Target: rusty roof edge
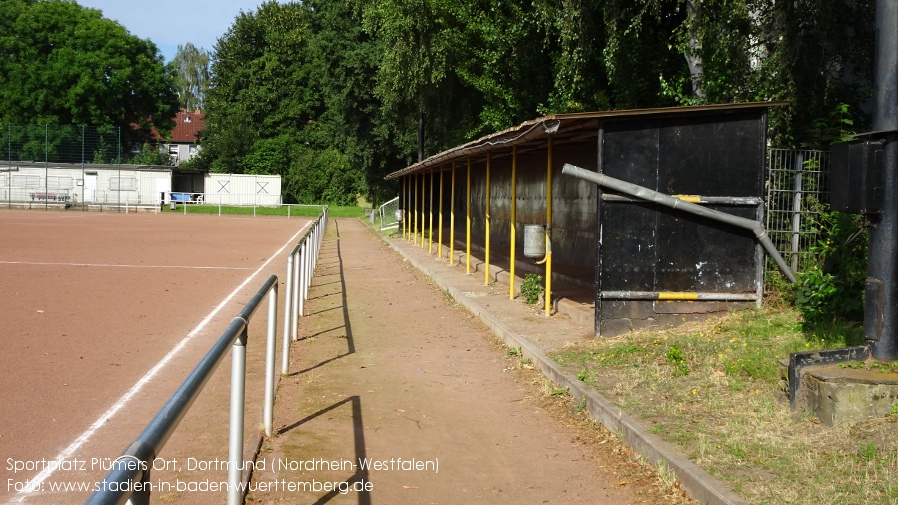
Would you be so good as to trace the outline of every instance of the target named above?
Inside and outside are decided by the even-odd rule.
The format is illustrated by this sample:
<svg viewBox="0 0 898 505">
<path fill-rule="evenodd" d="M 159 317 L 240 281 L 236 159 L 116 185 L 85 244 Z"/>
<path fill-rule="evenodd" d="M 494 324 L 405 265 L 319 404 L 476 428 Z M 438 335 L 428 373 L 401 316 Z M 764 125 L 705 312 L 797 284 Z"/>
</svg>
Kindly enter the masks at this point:
<svg viewBox="0 0 898 505">
<path fill-rule="evenodd" d="M 384 180 L 389 180 L 419 171 L 419 170 L 443 163 L 448 159 L 477 154 L 498 145 L 522 143 L 547 135 L 555 133 L 560 125 L 560 121 L 547 117 L 525 122 L 515 127 L 504 130 L 442 152 L 432 156 L 422 161 L 409 166 L 404 169 L 386 175 Z M 528 128 L 518 135 L 507 137 L 502 137 L 513 132 L 517 132 L 525 128 Z"/>
<path fill-rule="evenodd" d="M 750 102 L 642 109 L 630 109 L 607 111 L 554 114 L 526 121 L 518 125 L 480 138 L 444 151 L 402 169 L 386 175 L 384 179 L 389 180 L 420 171 L 426 168 L 441 164 L 452 159 L 477 154 L 499 145 L 518 144 L 530 141 L 542 136 L 556 133 L 563 121 L 647 115 L 667 114 L 679 112 L 691 113 L 764 108 L 788 105 L 788 101 L 767 101 L 763 102 Z M 522 130 L 520 134 L 513 136 L 508 135 Z M 542 132 L 538 129 L 540 125 L 544 126 Z"/>
</svg>

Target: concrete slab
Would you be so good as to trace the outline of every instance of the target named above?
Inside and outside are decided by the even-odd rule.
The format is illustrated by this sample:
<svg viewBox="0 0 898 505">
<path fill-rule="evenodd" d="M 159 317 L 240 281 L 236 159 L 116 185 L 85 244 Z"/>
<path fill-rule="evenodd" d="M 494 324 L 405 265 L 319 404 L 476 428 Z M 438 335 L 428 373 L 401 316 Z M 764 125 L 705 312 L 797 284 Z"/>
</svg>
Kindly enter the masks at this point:
<svg viewBox="0 0 898 505">
<path fill-rule="evenodd" d="M 860 368 L 847 366 L 843 364 L 810 365 L 802 369 L 800 390 L 796 399 L 796 408 L 810 410 L 823 424 L 832 425 L 848 422 L 856 422 L 869 418 L 882 416 L 890 413 L 898 404 L 898 373 L 885 373 L 875 369 Z"/>
</svg>

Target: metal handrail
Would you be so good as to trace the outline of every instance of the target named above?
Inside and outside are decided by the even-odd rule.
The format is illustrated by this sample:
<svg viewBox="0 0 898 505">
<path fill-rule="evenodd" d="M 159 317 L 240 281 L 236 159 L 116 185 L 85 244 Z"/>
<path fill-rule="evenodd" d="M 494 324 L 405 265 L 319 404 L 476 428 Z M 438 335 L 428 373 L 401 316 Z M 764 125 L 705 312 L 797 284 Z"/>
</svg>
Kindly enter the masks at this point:
<svg viewBox="0 0 898 505">
<path fill-rule="evenodd" d="M 773 259 L 790 282 L 796 282 L 795 276 L 771 241 L 762 223 L 701 206 L 676 197 L 668 195 L 631 183 L 602 174 L 594 172 L 566 163 L 562 169 L 563 174 L 576 177 L 641 200 L 647 201 L 709 219 L 728 224 L 751 231 L 766 251 Z"/>
<path fill-rule="evenodd" d="M 139 435 L 114 462 L 112 469 L 84 503 L 90 505 L 121 504 L 127 501 L 133 504 L 149 504 L 151 487 L 149 477 L 153 462 L 230 349 L 232 357 L 228 479 L 228 505 L 236 505 L 243 502 L 242 473 L 246 356 L 249 322 L 264 299 L 268 298 L 268 319 L 266 343 L 264 408 L 263 423 L 266 436 L 272 435 L 275 388 L 275 359 L 277 311 L 278 277 L 272 274 L 233 320 L 191 373 Z M 283 376 L 288 373 L 290 335 L 296 341 L 297 323 L 297 301 L 308 299 L 308 288 L 323 238 L 327 220 L 327 206 L 323 206 L 321 214 L 300 239 L 288 257 L 287 266 L 284 325 Z"/>
<path fill-rule="evenodd" d="M 298 318 L 304 315 L 304 303 L 308 298 L 308 292 L 312 273 L 315 267 L 326 227 L 328 212 L 328 207 L 324 206 L 321 213 L 314 224 L 303 236 L 287 257 L 286 272 L 286 283 L 282 364 L 281 374 L 286 376 L 289 372 L 289 358 L 288 351 L 291 340 L 296 341 L 298 337 Z"/>
<path fill-rule="evenodd" d="M 153 462 L 227 353 L 232 349 L 232 360 L 236 366 L 232 366 L 232 403 L 235 395 L 235 376 L 239 374 L 240 395 L 242 399 L 245 364 L 245 347 L 248 336 L 248 323 L 263 299 L 271 292 L 270 306 L 276 306 L 278 276 L 272 275 L 228 327 L 191 373 L 134 441 L 113 464 L 113 468 L 85 503 L 92 505 L 123 503 L 130 498 L 133 503 L 148 503 L 150 486 L 137 483 L 148 484 L 149 472 Z M 234 489 L 240 492 L 239 484 L 243 441 L 243 406 L 241 400 L 239 421 L 240 427 L 235 426 L 234 405 L 232 411 L 229 459 L 233 459 L 235 431 L 239 430 L 238 462 L 231 461 L 229 475 L 229 504 Z M 237 468 L 237 482 L 233 482 L 231 474 Z"/>
</svg>

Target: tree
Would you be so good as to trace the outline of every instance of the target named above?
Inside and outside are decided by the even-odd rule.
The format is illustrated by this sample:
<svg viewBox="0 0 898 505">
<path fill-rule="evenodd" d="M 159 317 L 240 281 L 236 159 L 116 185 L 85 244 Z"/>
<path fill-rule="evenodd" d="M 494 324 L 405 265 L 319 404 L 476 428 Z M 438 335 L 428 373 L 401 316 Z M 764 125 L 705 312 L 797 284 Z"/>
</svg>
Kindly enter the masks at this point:
<svg viewBox="0 0 898 505">
<path fill-rule="evenodd" d="M 544 114 L 774 99 L 790 100 L 792 107 L 771 109 L 772 138 L 781 146 L 813 143 L 842 132 L 848 116 L 861 115 L 861 104 L 869 93 L 872 67 L 872 0 L 838 0 L 779 2 L 772 0 L 533 0 L 310 0 L 291 4 L 264 3 L 257 12 L 241 14 L 216 47 L 212 63 L 213 85 L 206 98 L 208 128 L 203 134 L 202 163 L 216 171 L 266 170 L 316 187 L 337 169 L 364 174 L 363 184 L 372 189 L 385 184 L 382 176 L 416 161 L 419 119 L 424 118 L 426 156 Z M 313 198 L 295 185 L 296 199 Z"/>
<path fill-rule="evenodd" d="M 661 74 L 669 85 L 665 91 L 682 103 L 720 103 L 763 100 L 789 100 L 790 107 L 771 110 L 772 138 L 780 145 L 825 147 L 840 137 L 845 118 L 843 105 L 848 104 L 848 114 L 865 122 L 864 103 L 872 94 L 874 4 L 873 0 L 801 0 L 790 2 L 776 2 L 772 0 L 721 0 L 700 2 L 689 0 L 691 12 L 687 20 L 674 30 L 674 45 L 690 61 L 700 62 L 690 80 Z M 692 90 L 701 88 L 702 92 L 698 97 Z"/>
<path fill-rule="evenodd" d="M 190 111 L 203 108 L 205 96 L 209 86 L 210 76 L 210 55 L 205 49 L 199 48 L 188 42 L 185 46 L 179 45 L 176 53 L 169 65 L 169 72 L 174 76 L 181 108 Z"/>
<path fill-rule="evenodd" d="M 212 64 L 213 77 L 206 105 L 207 126 L 202 135 L 201 163 L 213 171 L 239 173 L 278 174 L 284 179 L 285 201 L 340 204 L 355 203 L 357 194 L 362 190 L 362 170 L 358 163 L 372 160 L 370 138 L 364 136 L 371 123 L 366 113 L 377 109 L 366 103 L 365 77 L 366 67 L 364 50 L 355 56 L 351 50 L 351 26 L 345 27 L 337 15 L 345 5 L 332 6 L 322 3 L 320 12 L 310 4 L 280 4 L 272 1 L 261 5 L 257 11 L 241 14 L 217 44 Z M 312 27 L 316 21 L 322 27 L 318 37 Z M 336 52 L 338 59 L 327 56 Z"/>
<path fill-rule="evenodd" d="M 359 173 L 358 180 L 363 180 L 370 192 L 369 201 L 376 202 L 378 189 L 394 183 L 387 183 L 382 179 L 387 173 L 400 167 L 400 158 L 394 145 L 378 133 L 390 130 L 381 113 L 381 103 L 374 91 L 379 58 L 382 50 L 378 41 L 362 29 L 362 11 L 357 0 L 311 0 L 304 3 L 309 7 L 311 36 L 308 46 L 314 84 L 321 94 L 322 108 L 320 116 L 305 128 L 305 138 L 319 150 L 333 149 L 346 155 L 349 169 Z"/>
<path fill-rule="evenodd" d="M 149 134 L 152 127 L 163 133 L 171 130 L 177 110 L 177 101 L 171 76 L 166 73 L 160 53 L 153 43 L 133 36 L 118 23 L 102 18 L 100 11 L 82 7 L 73 1 L 61 0 L 40 1 L 4 0 L 0 3 L 0 123 L 107 125 L 122 127 L 124 142 Z M 130 125 L 138 125 L 138 131 L 134 131 Z"/>
<path fill-rule="evenodd" d="M 206 128 L 202 134 L 203 149 L 201 157 L 205 166 L 216 172 L 243 173 L 242 159 L 249 153 L 255 141 L 285 135 L 295 136 L 320 114 L 320 102 L 317 90 L 311 85 L 307 60 L 308 22 L 307 11 L 300 3 L 280 4 L 270 1 L 261 5 L 257 11 L 240 14 L 227 32 L 218 41 L 212 63 L 212 80 L 205 101 Z"/>
</svg>

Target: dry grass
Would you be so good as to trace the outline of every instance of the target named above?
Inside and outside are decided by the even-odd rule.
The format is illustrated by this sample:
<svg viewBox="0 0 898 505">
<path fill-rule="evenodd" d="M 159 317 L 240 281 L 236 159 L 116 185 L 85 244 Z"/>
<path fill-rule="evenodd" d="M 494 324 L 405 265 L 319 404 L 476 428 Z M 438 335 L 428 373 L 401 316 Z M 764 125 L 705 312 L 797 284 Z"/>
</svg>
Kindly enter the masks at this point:
<svg viewBox="0 0 898 505">
<path fill-rule="evenodd" d="M 806 329 L 794 312 L 781 308 L 730 315 L 714 321 L 661 332 L 636 332 L 620 337 L 573 347 L 553 357 L 562 364 L 578 368 L 581 379 L 642 422 L 651 431 L 677 446 L 685 455 L 717 477 L 730 483 L 734 490 L 753 504 L 802 504 L 839 503 L 898 504 L 898 414 L 848 425 L 826 427 L 807 415 L 793 414 L 784 393 L 783 370 L 777 362 L 793 351 L 845 345 L 832 335 L 840 332 L 835 328 Z"/>
</svg>

